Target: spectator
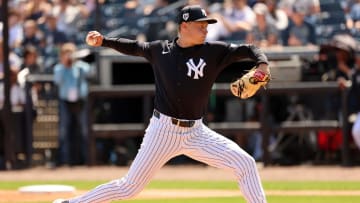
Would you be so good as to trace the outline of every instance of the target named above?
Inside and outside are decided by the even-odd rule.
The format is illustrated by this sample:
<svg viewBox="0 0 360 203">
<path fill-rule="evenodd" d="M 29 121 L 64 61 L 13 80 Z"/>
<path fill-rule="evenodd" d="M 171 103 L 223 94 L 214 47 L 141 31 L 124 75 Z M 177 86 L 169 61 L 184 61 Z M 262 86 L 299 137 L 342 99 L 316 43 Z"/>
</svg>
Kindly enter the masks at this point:
<svg viewBox="0 0 360 203">
<path fill-rule="evenodd" d="M 349 29 L 352 29 L 354 33 L 360 33 L 360 0 L 356 0 L 355 2 L 350 9 L 349 16 L 347 24 Z"/>
<path fill-rule="evenodd" d="M 140 18 L 144 16 L 144 8 L 140 1 L 138 0 L 127 0 L 124 4 L 124 8 L 122 12 L 121 18 L 127 19 L 123 22 L 123 26 L 127 27 L 127 29 L 126 33 L 121 36 L 125 37 L 126 36 L 133 39 L 137 38 L 139 33 L 140 33 L 142 28 L 138 26 L 138 22 Z"/>
<path fill-rule="evenodd" d="M 36 47 L 32 46 L 26 46 L 23 53 L 23 58 L 22 63 L 20 67 L 20 70 L 24 70 L 24 69 L 28 68 L 30 74 L 38 74 L 42 72 L 41 70 L 41 66 L 38 63 L 38 53 Z"/>
<path fill-rule="evenodd" d="M 46 19 L 46 24 L 44 33 L 45 35 L 45 40 L 46 46 L 44 52 L 44 62 L 45 72 L 50 73 L 54 72 L 53 71 L 53 66 L 57 63 L 58 57 L 58 51 L 61 45 L 69 41 L 65 33 L 57 29 L 57 17 L 53 15 L 48 15 Z"/>
<path fill-rule="evenodd" d="M 267 21 L 271 24 L 275 25 L 278 30 L 281 31 L 285 30 L 287 27 L 289 23 L 289 20 L 287 14 L 283 10 L 278 8 L 278 0 L 266 0 L 265 2 L 268 8 L 268 10 Z"/>
<path fill-rule="evenodd" d="M 28 46 L 24 48 L 23 58 L 23 62 L 20 67 L 20 71 L 18 75 L 18 81 L 20 86 L 24 88 L 27 77 L 30 74 L 39 74 L 43 73 L 41 65 L 38 62 L 38 54 L 37 49 L 33 46 Z M 42 87 L 41 83 L 34 82 L 32 85 L 31 92 L 31 97 L 32 101 L 31 104 L 36 104 L 38 103 L 39 93 Z M 35 109 L 34 112 L 35 114 Z"/>
<path fill-rule="evenodd" d="M 324 49 L 323 52 L 335 52 L 336 60 L 336 65 L 338 73 L 336 79 L 341 89 L 350 84 L 351 84 L 348 100 L 349 101 L 348 106 L 349 114 L 357 115 L 352 128 L 352 134 L 355 143 L 360 150 L 360 67 L 360 57 L 358 57 L 356 53 L 359 47 L 359 42 L 351 36 L 347 34 L 339 34 L 334 36 L 332 40 L 326 45 L 320 48 Z"/>
<path fill-rule="evenodd" d="M 23 39 L 23 29 L 21 23 L 21 19 L 19 14 L 16 10 L 12 9 L 10 9 L 9 12 L 8 20 L 9 32 L 9 42 L 8 42 L 10 50 L 18 51 L 17 47 L 18 48 L 21 47 L 21 43 Z M 0 21 L 0 33 L 4 32 L 3 31 L 3 23 L 1 19 Z M 0 37 L 1 41 L 3 37 L 1 33 Z"/>
<path fill-rule="evenodd" d="M 293 7 L 299 7 L 304 8 L 305 14 L 305 16 L 311 16 L 311 15 L 319 12 L 320 10 L 320 1 L 318 0 L 279 0 L 278 3 L 279 8 L 283 10 L 287 13 L 288 16 L 291 16 L 291 14 L 293 11 Z"/>
<path fill-rule="evenodd" d="M 165 14 L 165 15 L 159 12 L 167 6 L 168 6 L 168 0 L 156 0 L 154 9 L 152 10 L 148 16 L 146 16 L 149 20 L 148 27 L 145 34 L 146 36 L 146 40 L 148 41 L 152 41 L 157 39 L 161 40 L 170 39 L 177 35 L 171 33 L 176 33 L 176 26 L 174 22 L 169 20 L 172 18 L 169 14 Z"/>
<path fill-rule="evenodd" d="M 88 139 L 87 110 L 87 100 L 88 90 L 87 75 L 90 71 L 90 65 L 80 60 L 74 60 L 72 56 L 73 56 L 76 50 L 75 44 L 71 43 L 65 43 L 60 50 L 60 62 L 55 66 L 54 73 L 54 83 L 58 86 L 59 106 L 59 149 L 60 155 L 58 164 L 72 165 L 86 163 Z M 80 139 L 76 136 L 80 133 Z M 76 157 L 76 155 L 81 155 L 80 157 Z M 78 145 L 81 149 L 77 149 Z"/>
<path fill-rule="evenodd" d="M 14 50 L 15 49 L 20 47 L 23 39 L 23 28 L 21 24 L 22 23 L 21 20 L 20 14 L 14 9 L 10 9 L 9 12 L 8 23 L 9 21 L 9 43 L 10 49 Z"/>
<path fill-rule="evenodd" d="M 271 24 L 268 22 L 266 17 L 268 14 L 268 9 L 266 5 L 262 3 L 258 3 L 254 5 L 253 9 L 256 15 L 256 22 L 252 29 L 252 31 L 248 32 L 246 39 L 247 44 L 248 43 L 253 43 L 261 47 L 267 47 L 271 46 L 278 45 L 278 36 L 279 32 L 276 28 L 275 25 Z"/>
<path fill-rule="evenodd" d="M 337 34 L 331 39 L 329 43 L 324 46 L 320 47 L 323 49 L 327 49 L 324 52 L 326 51 L 328 53 L 333 52 L 334 54 L 329 56 L 335 56 L 336 61 L 333 61 L 333 67 L 336 67 L 336 80 L 350 80 L 354 70 L 355 65 L 356 67 L 355 55 L 357 47 L 358 42 L 351 36 L 347 34 Z M 342 84 L 344 83 L 339 83 Z"/>
<path fill-rule="evenodd" d="M 61 45 L 66 42 L 68 42 L 68 40 L 65 33 L 57 28 L 57 23 L 58 19 L 55 15 L 51 14 L 50 14 L 46 16 L 46 24 L 44 34 L 45 32 L 46 44 L 49 45 Z"/>
<path fill-rule="evenodd" d="M 207 13 L 208 11 L 209 13 L 208 1 L 206 0 L 188 0 L 186 4 L 187 5 L 199 5 L 205 9 Z"/>
<path fill-rule="evenodd" d="M 29 45 L 31 46 L 35 46 L 39 51 L 41 51 L 40 55 L 43 55 L 43 50 L 45 46 L 45 42 L 43 33 L 38 29 L 38 27 L 37 23 L 33 20 L 26 20 L 24 23 L 24 37 L 22 43 L 21 42 L 22 47 L 25 47 Z"/>
<path fill-rule="evenodd" d="M 247 0 L 231 0 L 231 2 L 225 2 L 223 10 L 218 13 L 211 14 L 218 19 L 219 23 L 209 27 L 209 32 L 206 40 L 238 40 L 242 41 L 245 40 L 246 33 L 250 31 L 255 23 L 255 15 L 251 8 L 247 4 Z"/>
<path fill-rule="evenodd" d="M 349 77 L 348 73 L 350 73 L 354 63 L 352 58 L 349 54 L 353 48 L 350 46 L 344 46 L 341 38 L 346 39 L 351 39 L 352 37 L 346 34 L 340 34 L 333 37 L 327 42 L 320 45 L 318 60 L 313 71 L 318 75 L 319 75 L 318 80 L 325 81 L 338 81 L 340 88 L 344 81 L 348 81 L 350 77 Z M 324 100 L 319 100 L 313 103 L 314 109 L 314 116 L 316 116 L 320 119 L 338 119 L 339 113 L 341 106 L 341 100 L 336 92 L 332 94 L 324 95 L 324 98 L 318 98 Z"/>
<path fill-rule="evenodd" d="M 4 156 L 5 151 L 4 146 L 5 141 L 4 138 L 4 127 L 2 110 L 4 101 L 4 85 L 3 81 L 4 75 L 4 59 L 3 46 L 3 42 L 1 38 L 0 39 L 0 116 L 0 165 L 0 170 L 5 169 Z M 15 72 L 19 68 L 20 60 L 16 55 L 11 52 L 9 56 L 9 59 L 10 69 L 15 70 L 11 72 Z"/>
<path fill-rule="evenodd" d="M 19 57 L 10 50 L 9 56 L 10 74 L 10 103 L 12 107 L 12 111 L 19 111 L 23 110 L 23 106 L 25 103 L 25 96 L 24 91 L 17 83 L 17 74 L 19 70 L 20 63 L 21 61 Z M 4 103 L 5 98 L 4 91 L 4 84 L 3 80 L 4 74 L 4 63 L 3 42 L 0 38 L 0 114 L 2 115 L 2 110 Z M 2 161 L 4 153 L 4 128 L 3 116 L 0 117 L 0 169 L 4 168 Z M 18 133 L 24 127 L 20 124 L 18 128 L 14 129 L 16 135 L 23 135 Z M 17 145 L 15 150 L 19 149 Z M 16 145 L 19 144 L 17 141 Z"/>
<path fill-rule="evenodd" d="M 305 21 L 306 11 L 304 7 L 300 7 L 294 6 L 293 11 L 290 17 L 291 20 L 289 25 L 285 31 L 284 30 L 283 43 L 286 46 L 304 46 L 315 45 L 316 43 L 315 29 L 314 29 L 313 25 Z"/>
<path fill-rule="evenodd" d="M 26 12 L 27 14 L 26 10 L 28 9 L 26 9 L 28 2 L 29 1 L 23 0 L 18 0 L 14 1 L 8 1 L 8 4 L 9 10 L 14 9 L 19 14 L 20 20 L 23 23 L 25 21 L 26 17 Z"/>
<path fill-rule="evenodd" d="M 9 59 L 10 69 L 16 71 L 18 71 L 21 63 L 21 59 L 14 53 L 11 50 L 9 54 Z M 0 40 L 0 83 L 2 82 L 4 75 L 4 68 L 3 64 L 4 60 L 3 52 L 3 42 L 1 38 Z"/>
<path fill-rule="evenodd" d="M 310 23 L 315 26 L 316 23 L 318 22 L 321 11 L 320 2 L 320 0 L 310 0 L 312 1 L 307 1 L 309 2 L 308 4 L 310 12 L 309 13 L 306 18 L 306 20 Z"/>
<path fill-rule="evenodd" d="M 14 151 L 17 153 L 21 152 L 24 146 L 24 139 L 25 141 L 23 129 L 24 125 L 24 116 L 23 112 L 25 104 L 25 92 L 23 88 L 17 83 L 17 79 L 18 69 L 10 69 L 10 96 L 11 112 L 13 113 L 14 119 L 18 126 L 13 130 L 16 137 L 16 143 L 15 141 Z M 4 104 L 5 97 L 4 96 L 4 83 L 0 82 L 0 111 L 1 115 Z M 3 116 L 0 116 L 0 135 L 1 145 L 3 145 L 4 135 L 4 125 Z M 0 146 L 0 160 L 3 153 L 5 152 L 1 149 L 5 146 Z"/>
<path fill-rule="evenodd" d="M 82 0 L 83 3 L 84 1 L 85 11 L 86 9 L 89 13 L 89 14 L 94 11 L 95 11 L 96 7 L 96 1 L 98 0 Z M 99 4 L 101 4 L 101 1 L 99 0 Z"/>
<path fill-rule="evenodd" d="M 52 9 L 52 5 L 46 0 L 32 0 L 26 2 L 24 10 L 25 19 L 29 19 L 34 20 L 37 24 L 41 25 L 45 23 L 46 15 L 50 14 Z"/>
<path fill-rule="evenodd" d="M 288 16 L 292 16 L 293 14 L 293 7 L 302 8 L 304 13 L 304 17 L 306 21 L 314 26 L 316 22 L 317 23 L 319 19 L 320 7 L 320 0 L 280 0 L 279 3 L 279 8 L 285 11 Z"/>
<path fill-rule="evenodd" d="M 58 17 L 57 22 L 57 29 L 62 32 L 64 32 L 67 36 L 67 38 L 73 42 L 75 42 L 76 36 L 77 35 L 79 30 L 78 29 L 77 24 L 81 18 L 86 16 L 82 16 L 81 7 L 80 7 L 76 5 L 72 5 L 70 0 L 59 0 L 59 2 L 54 6 L 52 14 Z"/>
</svg>

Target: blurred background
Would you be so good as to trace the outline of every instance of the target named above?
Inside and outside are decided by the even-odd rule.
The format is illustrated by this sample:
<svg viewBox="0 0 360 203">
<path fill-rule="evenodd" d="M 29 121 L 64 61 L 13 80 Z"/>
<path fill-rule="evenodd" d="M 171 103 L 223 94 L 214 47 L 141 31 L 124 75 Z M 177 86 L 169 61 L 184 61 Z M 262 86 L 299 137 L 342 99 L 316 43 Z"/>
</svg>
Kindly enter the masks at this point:
<svg viewBox="0 0 360 203">
<path fill-rule="evenodd" d="M 2 11 L 0 15 L 0 103 L 1 107 L 0 130 L 0 170 L 45 166 L 50 168 L 79 165 L 113 165 L 126 166 L 131 163 L 141 142 L 145 127 L 152 114 L 154 76 L 149 63 L 142 58 L 123 55 L 110 49 L 88 47 L 84 40 L 88 31 L 96 30 L 108 37 L 123 37 L 141 41 L 173 40 L 177 35 L 176 13 L 186 4 L 201 4 L 209 15 L 218 19 L 218 23 L 208 27 L 208 41 L 221 40 L 233 43 L 252 43 L 262 48 L 271 62 L 273 80 L 266 90 L 247 100 L 240 100 L 230 95 L 228 84 L 254 65 L 248 62 L 233 63 L 221 73 L 213 88 L 204 120 L 210 127 L 235 141 L 258 161 L 268 165 L 284 165 L 315 164 L 352 166 L 360 164 L 359 147 L 355 134 L 360 132 L 354 128 L 360 109 L 359 77 L 360 1 L 356 0 L 185 0 L 178 1 L 168 0 L 12 0 L 6 1 L 0 0 Z M 72 67 L 74 80 L 61 80 L 61 67 Z M 167 164 L 200 164 L 186 157 L 181 156 L 173 159 Z M 69 83 L 80 89 L 75 92 L 68 88 Z M 64 96 L 74 98 L 69 102 L 63 102 Z"/>
</svg>

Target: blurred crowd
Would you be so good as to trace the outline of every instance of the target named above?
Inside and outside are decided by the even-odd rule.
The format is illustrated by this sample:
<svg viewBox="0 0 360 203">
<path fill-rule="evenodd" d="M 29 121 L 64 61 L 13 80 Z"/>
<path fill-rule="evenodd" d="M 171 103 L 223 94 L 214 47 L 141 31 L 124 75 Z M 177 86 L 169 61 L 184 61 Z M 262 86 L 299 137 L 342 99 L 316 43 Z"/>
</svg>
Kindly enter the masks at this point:
<svg viewBox="0 0 360 203">
<path fill-rule="evenodd" d="M 8 0 L 9 10 L 7 15 L 0 13 L 0 32 L 2 32 L 4 19 L 8 19 L 9 31 L 9 39 L 8 43 L 10 50 L 9 60 L 11 72 L 12 94 L 11 102 L 14 108 L 23 107 L 26 102 L 21 76 L 33 73 L 38 74 L 56 74 L 63 65 L 61 53 L 64 47 L 73 47 L 72 52 L 76 49 L 88 48 L 84 41 L 87 31 L 96 30 L 109 37 L 123 37 L 145 41 L 149 41 L 161 39 L 174 39 L 177 34 L 176 14 L 178 10 L 187 4 L 198 4 L 205 8 L 208 14 L 218 19 L 218 23 L 208 27 L 207 41 L 221 40 L 239 43 L 252 43 L 262 47 L 295 46 L 315 46 L 325 44 L 335 35 L 341 33 L 347 33 L 356 39 L 360 38 L 360 0 L 340 0 L 336 1 L 324 0 L 182 0 L 178 1 L 174 0 Z M 1 33 L 0 38 L 0 91 L 3 92 L 3 38 Z M 36 100 L 38 87 L 34 85 L 32 99 Z M 67 93 L 62 93 L 58 98 L 66 99 Z M 0 92 L 0 109 L 4 99 Z M 77 84 L 78 79 L 74 76 L 72 83 Z M 88 69 L 83 67 L 77 73 Z M 59 87 L 63 84 L 59 79 Z M 63 88 L 71 90 L 71 86 Z M 87 122 L 82 122 L 85 127 Z M 4 0 L 0 0 L 1 5 Z M 68 129 L 72 128 L 69 124 Z"/>
<path fill-rule="evenodd" d="M 323 38 L 341 30 L 357 37 L 360 26 L 360 0 L 350 0 L 331 1 L 319 0 L 188 0 L 183 1 L 165 0 L 98 0 L 99 9 L 96 9 L 96 0 L 12 0 L 8 2 L 10 8 L 8 17 L 9 29 L 9 46 L 11 50 L 11 64 L 14 69 L 20 69 L 26 57 L 35 58 L 38 63 L 37 72 L 52 73 L 54 66 L 58 60 L 58 51 L 61 44 L 68 42 L 73 42 L 80 48 L 85 46 L 84 37 L 89 30 L 97 29 L 104 34 L 111 37 L 125 37 L 137 39 L 141 41 L 149 41 L 159 39 L 173 39 L 177 33 L 176 17 L 177 10 L 186 4 L 199 4 L 206 8 L 207 12 L 219 20 L 217 24 L 209 26 L 208 40 L 223 40 L 250 43 L 254 43 L 261 47 L 276 46 L 300 46 L 317 45 L 323 42 Z M 1 13 L 0 21 L 4 19 Z M 0 22 L 0 30 L 3 28 Z"/>
</svg>

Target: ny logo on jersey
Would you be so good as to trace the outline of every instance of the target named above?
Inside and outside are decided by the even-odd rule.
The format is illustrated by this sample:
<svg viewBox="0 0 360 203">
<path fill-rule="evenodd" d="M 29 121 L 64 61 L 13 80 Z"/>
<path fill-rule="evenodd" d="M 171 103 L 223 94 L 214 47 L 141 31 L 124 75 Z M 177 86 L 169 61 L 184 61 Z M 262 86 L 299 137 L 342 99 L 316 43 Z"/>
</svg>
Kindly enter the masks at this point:
<svg viewBox="0 0 360 203">
<path fill-rule="evenodd" d="M 186 64 L 188 68 L 187 76 L 191 77 L 192 70 L 194 72 L 194 76 L 193 79 L 199 79 L 199 75 L 201 77 L 203 77 L 203 70 L 206 65 L 206 63 L 201 57 L 198 64 L 196 66 L 192 58 L 187 62 L 186 63 Z"/>
</svg>

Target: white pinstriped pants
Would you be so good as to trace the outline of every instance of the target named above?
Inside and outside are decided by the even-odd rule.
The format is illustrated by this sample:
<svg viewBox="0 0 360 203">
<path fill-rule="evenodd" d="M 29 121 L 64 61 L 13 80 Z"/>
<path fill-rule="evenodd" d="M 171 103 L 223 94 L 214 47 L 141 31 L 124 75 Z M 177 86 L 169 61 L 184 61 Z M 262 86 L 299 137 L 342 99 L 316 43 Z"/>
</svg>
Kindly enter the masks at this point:
<svg viewBox="0 0 360 203">
<path fill-rule="evenodd" d="M 352 135 L 355 143 L 360 150 L 360 113 L 358 113 L 355 121 L 352 128 Z"/>
<path fill-rule="evenodd" d="M 238 183 L 243 195 L 248 203 L 266 203 L 265 195 L 259 177 L 254 159 L 243 150 L 234 142 L 228 139 L 205 126 L 201 119 L 196 121 L 193 127 L 189 128 L 183 127 L 179 127 L 171 123 L 171 118 L 161 113 L 160 118 L 152 116 L 139 151 L 128 172 L 124 177 L 101 185 L 83 195 L 70 200 L 70 203 L 93 203 L 108 202 L 112 200 L 119 200 L 132 198 L 141 192 L 158 170 L 168 161 L 175 156 L 183 154 L 197 160 L 218 168 L 229 170 L 236 176 Z"/>
</svg>

